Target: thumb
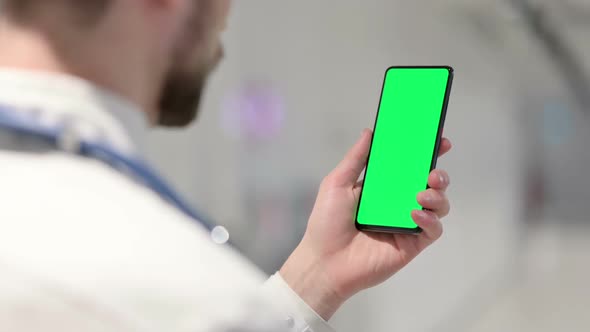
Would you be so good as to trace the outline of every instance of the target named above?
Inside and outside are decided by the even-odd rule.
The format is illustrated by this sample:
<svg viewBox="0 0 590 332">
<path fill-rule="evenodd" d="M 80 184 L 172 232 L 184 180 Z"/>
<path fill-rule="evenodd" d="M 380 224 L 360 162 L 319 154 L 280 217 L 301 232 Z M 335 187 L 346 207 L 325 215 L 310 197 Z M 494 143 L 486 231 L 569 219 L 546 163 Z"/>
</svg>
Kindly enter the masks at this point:
<svg viewBox="0 0 590 332">
<path fill-rule="evenodd" d="M 359 177 L 366 165 L 371 143 L 373 132 L 369 129 L 364 129 L 360 138 L 350 150 L 345 157 L 339 164 L 330 176 L 333 184 L 337 186 L 353 186 L 356 184 Z"/>
</svg>

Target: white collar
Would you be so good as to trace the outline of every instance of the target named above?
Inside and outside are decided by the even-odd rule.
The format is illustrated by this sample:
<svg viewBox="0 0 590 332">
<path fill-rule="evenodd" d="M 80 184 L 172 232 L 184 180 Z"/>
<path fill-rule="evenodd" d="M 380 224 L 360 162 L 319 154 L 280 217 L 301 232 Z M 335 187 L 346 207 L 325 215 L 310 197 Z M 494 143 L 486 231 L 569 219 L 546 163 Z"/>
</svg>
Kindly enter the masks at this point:
<svg viewBox="0 0 590 332">
<path fill-rule="evenodd" d="M 144 141 L 148 128 L 148 121 L 137 105 L 120 96 L 114 94 L 80 78 L 61 74 L 14 69 L 0 68 L 0 103 L 20 109 L 33 109 L 44 117 L 44 121 L 57 122 L 66 118 L 74 123 L 78 134 L 87 140 L 99 137 L 123 152 L 133 154 L 139 153 L 142 147 L 137 145 Z"/>
</svg>

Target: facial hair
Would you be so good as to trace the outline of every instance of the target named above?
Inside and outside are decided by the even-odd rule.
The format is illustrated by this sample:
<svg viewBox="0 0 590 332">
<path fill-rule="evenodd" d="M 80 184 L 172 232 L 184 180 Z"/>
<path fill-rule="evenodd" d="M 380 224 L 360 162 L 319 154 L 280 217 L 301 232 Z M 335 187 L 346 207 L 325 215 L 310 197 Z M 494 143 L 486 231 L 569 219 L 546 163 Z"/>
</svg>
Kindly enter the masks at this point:
<svg viewBox="0 0 590 332">
<path fill-rule="evenodd" d="M 188 125 L 196 119 L 204 90 L 210 73 L 216 68 L 223 56 L 223 49 L 218 39 L 212 42 L 203 36 L 206 30 L 204 17 L 198 16 L 207 14 L 206 8 L 196 6 L 195 15 L 191 16 L 186 25 L 185 33 L 181 39 L 171 68 L 165 78 L 159 101 L 159 109 L 158 124 L 167 127 L 183 127 Z"/>
<path fill-rule="evenodd" d="M 158 123 L 162 126 L 167 127 L 183 127 L 188 125 L 196 119 L 207 79 L 208 73 L 188 74 L 173 73 L 168 77 L 164 86 L 159 105 L 160 110 Z"/>
</svg>

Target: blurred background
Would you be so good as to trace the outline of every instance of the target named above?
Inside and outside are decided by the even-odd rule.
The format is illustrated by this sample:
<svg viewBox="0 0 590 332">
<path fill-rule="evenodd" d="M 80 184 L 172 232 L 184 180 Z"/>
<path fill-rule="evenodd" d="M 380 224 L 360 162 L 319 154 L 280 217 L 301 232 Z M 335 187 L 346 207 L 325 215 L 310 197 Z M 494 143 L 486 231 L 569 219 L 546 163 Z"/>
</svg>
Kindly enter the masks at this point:
<svg viewBox="0 0 590 332">
<path fill-rule="evenodd" d="M 226 39 L 227 59 L 211 81 L 199 123 L 185 132 L 155 132 L 151 138 L 150 157 L 184 194 L 230 231 L 233 241 L 268 274 L 277 270 L 301 238 L 320 182 L 358 138 L 362 129 L 373 125 L 385 68 L 391 65 L 453 65 L 456 74 L 445 133 L 454 142 L 455 150 L 438 164 L 451 173 L 453 211 L 446 221 L 446 236 L 402 272 L 383 285 L 355 297 L 340 310 L 332 322 L 338 331 L 536 331 L 590 331 L 590 222 L 587 206 L 590 202 L 590 178 L 586 171 L 590 162 L 590 0 L 455 0 L 439 1 L 382 0 L 296 1 L 252 0 L 236 2 Z"/>
</svg>

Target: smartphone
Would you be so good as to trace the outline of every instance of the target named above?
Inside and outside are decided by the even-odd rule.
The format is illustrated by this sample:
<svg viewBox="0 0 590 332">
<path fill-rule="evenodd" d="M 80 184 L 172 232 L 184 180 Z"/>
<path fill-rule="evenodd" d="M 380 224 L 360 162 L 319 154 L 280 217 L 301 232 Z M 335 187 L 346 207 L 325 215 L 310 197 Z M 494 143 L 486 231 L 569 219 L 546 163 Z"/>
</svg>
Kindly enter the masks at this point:
<svg viewBox="0 0 590 332">
<path fill-rule="evenodd" d="M 431 171 L 435 169 L 453 78 L 453 69 L 448 66 L 422 66 L 418 67 L 390 67 L 386 72 L 369 155 L 355 221 L 358 230 L 394 233 L 417 234 L 423 232 L 411 218 L 411 210 L 422 209 L 417 200 L 417 194 L 428 188 L 428 178 Z"/>
</svg>

